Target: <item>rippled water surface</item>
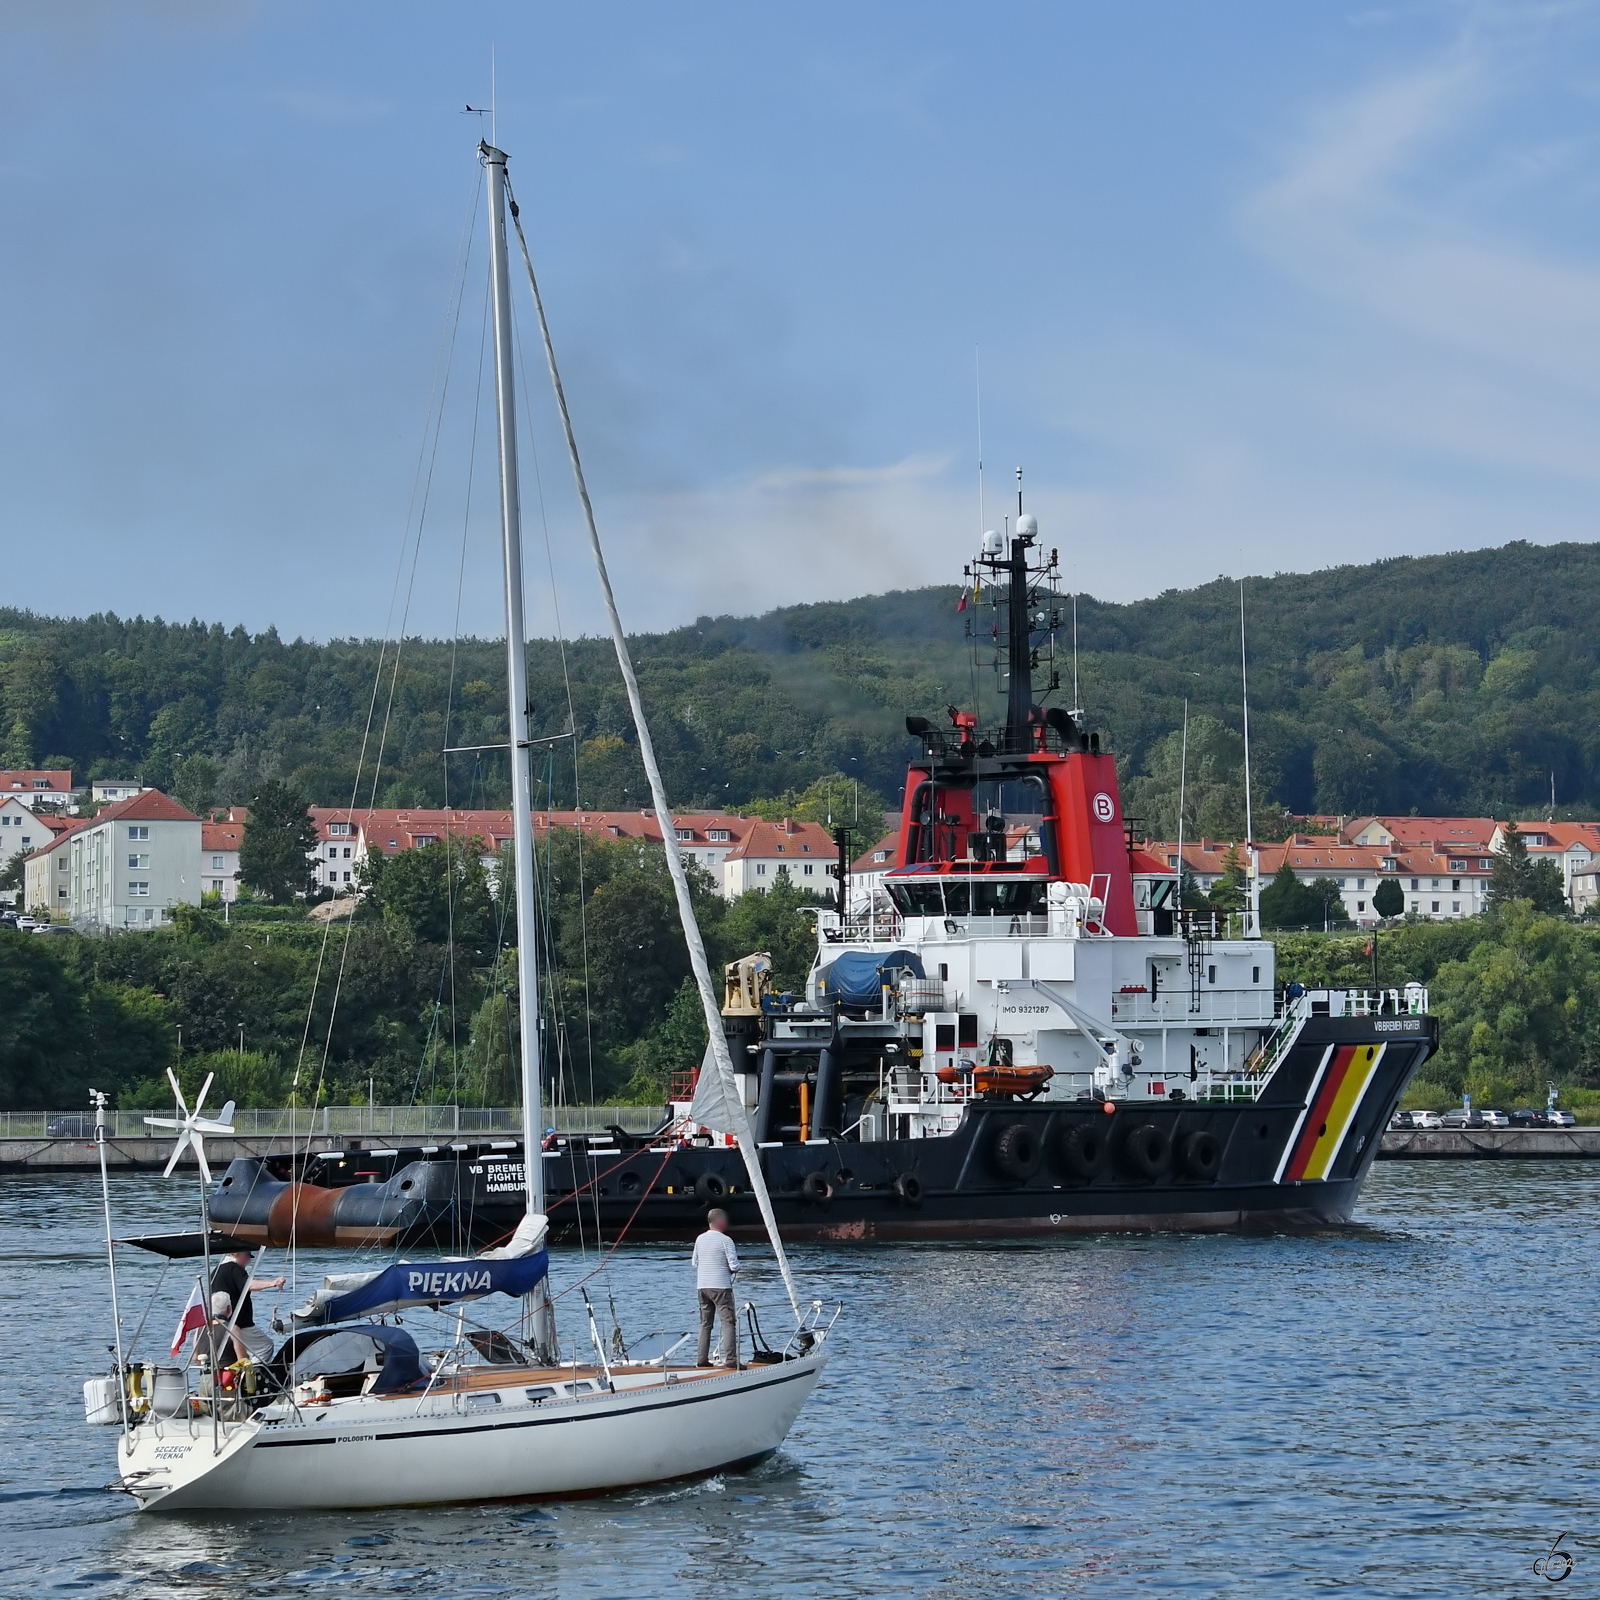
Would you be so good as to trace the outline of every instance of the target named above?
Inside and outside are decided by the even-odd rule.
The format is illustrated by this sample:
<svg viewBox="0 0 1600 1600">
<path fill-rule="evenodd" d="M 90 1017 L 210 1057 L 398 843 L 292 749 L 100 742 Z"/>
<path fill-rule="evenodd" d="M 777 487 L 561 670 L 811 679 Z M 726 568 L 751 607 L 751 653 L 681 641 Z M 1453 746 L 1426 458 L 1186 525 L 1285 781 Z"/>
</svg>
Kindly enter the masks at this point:
<svg viewBox="0 0 1600 1600">
<path fill-rule="evenodd" d="M 0 1179 L 0 1594 L 598 1596 L 1035 1596 L 1116 1594 L 1458 1596 L 1550 1592 L 1530 1565 L 1559 1532 L 1574 1531 L 1579 1563 L 1564 1595 L 1600 1593 L 1600 1519 L 1591 1514 L 1600 1443 L 1592 1351 L 1600 1324 L 1600 1166 L 1394 1163 L 1377 1168 L 1353 1229 L 1307 1237 L 1111 1237 L 1035 1244 L 799 1247 L 794 1256 L 807 1288 L 845 1303 L 833 1364 L 779 1456 L 745 1474 L 582 1502 L 308 1515 L 142 1516 L 102 1486 L 113 1476 L 115 1432 L 82 1424 L 81 1387 L 109 1339 L 96 1179 Z M 676 1252 L 650 1247 L 617 1262 L 611 1276 L 624 1327 L 634 1333 L 689 1315 L 693 1284 Z M 113 1184 L 121 1227 L 188 1223 L 193 1188 L 135 1176 Z M 188 1288 L 176 1266 L 162 1283 L 149 1326 L 164 1343 Z M 161 1267 L 128 1261 L 124 1322 L 142 1315 Z M 557 1254 L 556 1274 L 570 1281 L 581 1261 Z"/>
</svg>

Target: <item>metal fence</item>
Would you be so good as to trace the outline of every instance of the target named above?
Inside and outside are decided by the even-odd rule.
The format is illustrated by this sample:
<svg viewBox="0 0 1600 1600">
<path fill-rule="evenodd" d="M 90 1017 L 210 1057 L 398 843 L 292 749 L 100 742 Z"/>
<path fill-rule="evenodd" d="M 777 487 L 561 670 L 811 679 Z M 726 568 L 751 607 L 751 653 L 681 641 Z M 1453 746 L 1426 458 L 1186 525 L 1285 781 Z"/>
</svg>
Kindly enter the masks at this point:
<svg viewBox="0 0 1600 1600">
<path fill-rule="evenodd" d="M 498 1135 L 512 1136 L 520 1132 L 521 1114 L 518 1108 L 488 1108 L 447 1105 L 380 1106 L 354 1105 L 291 1109 L 238 1109 L 232 1117 L 236 1135 L 246 1137 L 356 1136 L 435 1141 Z M 665 1112 L 662 1106 L 546 1106 L 543 1123 L 562 1132 L 600 1131 L 614 1124 L 629 1132 L 646 1132 L 658 1126 Z M 0 1138 L 93 1138 L 93 1112 L 73 1111 L 0 1112 Z M 149 1115 L 171 1116 L 171 1111 L 127 1110 L 107 1113 L 108 1132 L 112 1138 L 171 1137 L 168 1130 L 148 1127 L 143 1119 Z"/>
</svg>

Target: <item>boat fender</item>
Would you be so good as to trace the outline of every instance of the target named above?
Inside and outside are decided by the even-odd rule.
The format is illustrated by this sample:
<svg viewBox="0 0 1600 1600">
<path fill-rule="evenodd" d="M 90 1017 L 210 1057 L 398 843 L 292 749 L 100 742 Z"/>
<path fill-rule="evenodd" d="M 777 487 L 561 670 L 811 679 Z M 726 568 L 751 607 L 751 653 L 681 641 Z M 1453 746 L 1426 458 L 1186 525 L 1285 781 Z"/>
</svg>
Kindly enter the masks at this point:
<svg viewBox="0 0 1600 1600">
<path fill-rule="evenodd" d="M 825 1206 L 830 1202 L 833 1196 L 833 1187 L 822 1170 L 814 1170 L 806 1175 L 801 1184 L 801 1194 L 803 1199 L 810 1204 Z"/>
<path fill-rule="evenodd" d="M 696 1179 L 694 1185 L 694 1194 L 701 1203 L 709 1204 L 719 1201 L 727 1195 L 727 1184 L 719 1174 L 707 1171 L 700 1174 Z"/>
<path fill-rule="evenodd" d="M 1121 1150 L 1121 1161 L 1126 1170 L 1135 1177 L 1153 1179 L 1159 1176 L 1167 1166 L 1170 1155 L 1170 1141 L 1167 1135 L 1155 1125 L 1146 1123 L 1136 1126 L 1123 1138 Z"/>
<path fill-rule="evenodd" d="M 1101 1126 L 1095 1123 L 1081 1123 L 1067 1129 L 1062 1136 L 1059 1147 L 1060 1162 L 1067 1176 L 1075 1180 L 1085 1182 L 1092 1180 L 1103 1168 L 1106 1152 L 1106 1136 Z"/>
<path fill-rule="evenodd" d="M 893 1179 L 892 1190 L 898 1202 L 909 1207 L 916 1208 L 920 1207 L 923 1197 L 923 1186 L 920 1179 L 914 1173 L 901 1173 Z"/>
<path fill-rule="evenodd" d="M 1181 1142 L 1180 1154 L 1183 1170 L 1191 1178 L 1202 1181 L 1213 1181 L 1217 1178 L 1220 1166 L 1221 1146 L 1215 1135 L 1205 1129 L 1190 1132 Z"/>
<path fill-rule="evenodd" d="M 1039 1166 L 1042 1155 L 1041 1143 L 1034 1129 L 1026 1122 L 1015 1122 L 1003 1126 L 994 1138 L 991 1153 L 994 1168 L 1004 1178 L 1016 1181 L 1025 1181 L 1033 1176 Z"/>
</svg>

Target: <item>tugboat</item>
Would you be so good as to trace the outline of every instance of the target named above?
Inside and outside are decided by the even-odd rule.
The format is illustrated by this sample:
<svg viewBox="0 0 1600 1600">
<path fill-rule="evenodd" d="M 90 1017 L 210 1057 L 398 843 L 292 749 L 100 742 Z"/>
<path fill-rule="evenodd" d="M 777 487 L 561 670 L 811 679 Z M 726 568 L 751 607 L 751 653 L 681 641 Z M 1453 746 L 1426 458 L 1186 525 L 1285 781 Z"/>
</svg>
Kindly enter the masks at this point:
<svg viewBox="0 0 1600 1600">
<path fill-rule="evenodd" d="M 1206 1230 L 1336 1225 L 1349 1220 L 1401 1092 L 1438 1043 L 1426 989 L 1310 990 L 1277 982 L 1274 944 L 1259 937 L 1258 915 L 1182 909 L 1176 860 L 1142 849 L 1122 812 L 1114 758 L 1080 711 L 1044 704 L 1059 687 L 1053 647 L 1061 616 L 1057 552 L 1045 559 L 1020 498 L 1014 525 L 985 535 L 961 600 L 986 593 L 995 621 L 985 633 L 1007 697 L 1004 723 L 987 729 L 976 712 L 950 708 L 943 726 L 916 714 L 905 725 L 922 748 L 909 770 L 894 862 L 877 885 L 851 892 L 848 835 L 840 831 L 835 904 L 817 912 L 815 957 L 803 996 L 774 995 L 763 955 L 730 966 L 722 1023 L 784 1238 L 892 1239 L 1027 1235 L 1096 1230 Z M 522 1146 L 507 1140 L 429 1149 L 341 1152 L 294 1165 L 269 1158 L 234 1162 L 212 1209 L 218 1225 L 241 1237 L 276 1242 L 295 1216 L 301 1242 L 487 1241 L 509 1232 L 522 1213 Z M 627 1229 L 632 1238 L 690 1238 L 712 1202 L 731 1212 L 734 1233 L 758 1236 L 762 1222 L 712 1095 L 677 1103 L 654 1133 L 565 1137 L 541 1152 L 553 1238 Z M 1033 681 L 1042 659 L 1050 669 L 1039 694 Z"/>
</svg>

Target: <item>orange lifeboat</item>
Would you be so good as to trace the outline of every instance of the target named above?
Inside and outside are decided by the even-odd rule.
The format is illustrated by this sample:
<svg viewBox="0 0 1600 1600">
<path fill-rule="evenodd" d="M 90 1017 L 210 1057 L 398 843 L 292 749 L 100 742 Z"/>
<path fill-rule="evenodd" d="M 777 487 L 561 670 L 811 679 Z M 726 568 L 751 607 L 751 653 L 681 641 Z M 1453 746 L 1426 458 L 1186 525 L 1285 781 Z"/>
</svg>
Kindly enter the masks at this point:
<svg viewBox="0 0 1600 1600">
<path fill-rule="evenodd" d="M 981 1095 L 1001 1095 L 1027 1098 L 1037 1094 L 1054 1074 L 1054 1069 L 1047 1065 L 1023 1066 L 977 1065 L 968 1072 L 954 1064 L 940 1066 L 936 1075 L 941 1082 L 952 1085 L 961 1083 L 970 1077 L 973 1091 Z"/>
</svg>

